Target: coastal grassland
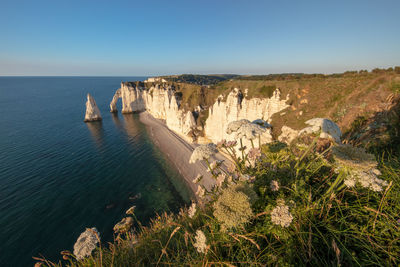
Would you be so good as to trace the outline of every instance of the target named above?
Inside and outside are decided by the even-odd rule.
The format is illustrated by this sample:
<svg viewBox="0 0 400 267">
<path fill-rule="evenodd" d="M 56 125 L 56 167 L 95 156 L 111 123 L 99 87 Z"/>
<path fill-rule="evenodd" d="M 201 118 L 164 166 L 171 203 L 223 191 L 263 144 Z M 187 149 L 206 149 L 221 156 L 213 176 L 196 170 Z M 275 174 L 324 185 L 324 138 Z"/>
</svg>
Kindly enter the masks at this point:
<svg viewBox="0 0 400 267">
<path fill-rule="evenodd" d="M 272 116 L 273 132 L 275 136 L 279 136 L 281 127 L 285 125 L 295 129 L 301 129 L 305 127 L 305 121 L 317 117 L 325 117 L 333 120 L 345 131 L 350 129 L 352 122 L 359 116 L 370 118 L 377 112 L 384 110 L 388 98 L 392 94 L 398 94 L 400 90 L 400 74 L 397 67 L 385 70 L 377 69 L 370 72 L 364 71 L 349 71 L 344 73 L 328 75 L 318 74 L 291 74 L 244 76 L 235 76 L 221 81 L 217 81 L 208 85 L 201 85 L 200 80 L 196 80 L 195 84 L 183 79 L 184 82 L 175 83 L 177 89 L 181 94 L 181 106 L 186 110 L 193 110 L 199 105 L 205 110 L 212 106 L 220 95 L 227 96 L 232 89 L 239 88 L 247 99 L 256 97 L 261 98 L 271 97 L 276 88 L 280 88 L 282 100 L 289 96 L 287 103 L 290 107 Z M 201 118 L 206 119 L 206 114 L 202 114 Z"/>
<path fill-rule="evenodd" d="M 217 163 L 209 167 L 217 181 L 222 173 L 225 177 L 224 181 L 204 196 L 194 209 L 183 208 L 179 214 L 158 214 L 147 227 L 136 221 L 135 227 L 128 232 L 116 235 L 114 242 L 97 248 L 91 256 L 77 261 L 71 253 L 63 252 L 64 260 L 57 263 L 40 261 L 42 265 L 55 266 L 67 265 L 74 266 L 146 266 L 150 265 L 177 266 L 187 265 L 194 266 L 216 265 L 223 266 L 251 265 L 300 266 L 391 266 L 400 264 L 400 160 L 383 152 L 374 156 L 350 147 L 345 147 L 353 153 L 350 158 L 343 160 L 343 154 L 335 153 L 337 145 L 315 136 L 307 136 L 296 140 L 290 146 L 277 142 L 262 146 L 259 156 L 252 152 L 242 157 L 233 157 L 237 168 L 227 171 L 219 168 Z M 346 186 L 352 178 L 353 164 L 377 174 L 368 177 L 381 184 L 374 191 L 370 185 L 360 184 Z M 218 149 L 233 153 L 229 144 L 221 143 Z M 231 220 L 236 216 L 242 218 L 246 214 L 244 221 Z"/>
</svg>

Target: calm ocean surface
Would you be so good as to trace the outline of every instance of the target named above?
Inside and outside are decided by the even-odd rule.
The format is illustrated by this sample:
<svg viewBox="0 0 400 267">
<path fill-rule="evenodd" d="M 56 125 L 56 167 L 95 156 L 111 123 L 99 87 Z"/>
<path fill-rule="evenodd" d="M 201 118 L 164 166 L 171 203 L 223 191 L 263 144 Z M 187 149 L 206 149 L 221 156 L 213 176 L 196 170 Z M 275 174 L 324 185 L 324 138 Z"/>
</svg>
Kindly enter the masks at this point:
<svg viewBox="0 0 400 267">
<path fill-rule="evenodd" d="M 157 212 L 170 211 L 177 211 L 183 203 L 188 203 L 190 196 L 189 190 L 179 175 L 169 165 L 162 154 L 152 145 L 144 125 L 140 123 L 137 115 L 110 114 L 109 103 L 121 81 L 141 80 L 145 77 L 0 77 L 0 266 L 32 266 L 34 262 L 31 257 L 41 254 L 52 260 L 60 259 L 60 250 L 72 250 L 74 243 L 81 232 L 87 227 L 96 227 L 100 232 L 103 241 L 112 241 L 112 227 L 124 217 L 124 213 L 130 206 L 135 205 L 138 218 L 144 223 Z M 93 95 L 102 114 L 103 122 L 84 123 L 86 95 L 89 91 Z M 121 110 L 120 101 L 117 107 Z"/>
</svg>

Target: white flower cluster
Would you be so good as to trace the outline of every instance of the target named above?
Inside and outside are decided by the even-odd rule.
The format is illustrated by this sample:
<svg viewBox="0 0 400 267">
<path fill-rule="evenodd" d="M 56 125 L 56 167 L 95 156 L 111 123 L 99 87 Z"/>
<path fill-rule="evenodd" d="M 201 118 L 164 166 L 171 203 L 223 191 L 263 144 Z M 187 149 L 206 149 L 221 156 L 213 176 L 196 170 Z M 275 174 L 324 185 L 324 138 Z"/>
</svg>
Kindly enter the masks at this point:
<svg viewBox="0 0 400 267">
<path fill-rule="evenodd" d="M 271 213 L 271 220 L 274 224 L 279 225 L 283 227 L 289 227 L 292 221 L 293 221 L 293 217 L 291 213 L 289 211 L 289 207 L 283 203 L 281 203 L 273 209 Z"/>
<path fill-rule="evenodd" d="M 236 134 L 236 138 L 247 138 L 248 140 L 252 140 L 256 138 L 266 131 L 266 129 L 256 124 L 250 123 L 246 124 L 244 124 L 237 130 Z"/>
<path fill-rule="evenodd" d="M 210 167 L 211 168 L 207 169 L 207 172 L 210 172 L 210 169 L 214 172 L 214 170 L 218 167 L 222 165 L 223 161 L 224 160 L 215 160 L 217 161 L 212 161 L 214 162 L 210 163 Z"/>
<path fill-rule="evenodd" d="M 348 187 L 350 188 L 355 186 L 357 182 L 362 186 L 362 187 L 367 188 L 375 192 L 379 192 L 383 190 L 383 188 L 387 186 L 388 184 L 387 182 L 377 177 L 377 175 L 381 174 L 379 170 L 375 169 L 372 169 L 368 171 L 359 171 L 353 170 L 351 171 L 349 176 L 344 180 L 344 184 Z"/>
<path fill-rule="evenodd" d="M 377 176 L 381 175 L 381 172 L 376 168 L 378 164 L 375 159 L 374 155 L 366 153 L 365 149 L 353 147 L 349 145 L 340 145 L 332 148 L 333 155 L 337 164 L 336 170 L 334 171 L 338 173 L 344 170 L 348 174 L 344 181 L 345 185 L 350 188 L 355 186 L 356 184 L 360 184 L 362 187 L 367 188 L 373 191 L 378 192 L 382 191 L 388 184 L 387 182 L 383 180 L 378 178 Z"/>
<path fill-rule="evenodd" d="M 205 191 L 203 187 L 199 185 L 197 190 L 196 195 L 200 196 L 198 197 L 203 197 L 205 193 Z"/>
<path fill-rule="evenodd" d="M 91 255 L 92 251 L 96 248 L 99 241 L 100 235 L 96 228 L 87 228 L 78 238 L 75 244 L 74 245 L 74 252 L 73 252 L 77 259 L 80 260 Z"/>
<path fill-rule="evenodd" d="M 222 186 L 222 185 L 226 178 L 226 175 L 223 173 L 221 173 L 217 176 L 216 183 L 218 187 Z"/>
<path fill-rule="evenodd" d="M 195 216 L 196 210 L 196 203 L 193 202 L 191 206 L 190 206 L 188 210 L 188 214 L 189 218 L 193 218 L 194 214 Z"/>
<path fill-rule="evenodd" d="M 202 230 L 197 230 L 196 233 L 196 238 L 195 236 L 196 241 L 193 245 L 197 250 L 200 253 L 205 253 L 207 249 L 206 240 L 207 242 L 205 235 Z"/>
<path fill-rule="evenodd" d="M 209 158 L 217 153 L 218 153 L 218 151 L 215 144 L 209 143 L 211 144 L 207 144 L 201 145 L 195 148 L 190 158 L 189 163 L 194 163 L 198 161 L 199 160 L 209 159 Z"/>
<path fill-rule="evenodd" d="M 274 191 L 278 191 L 280 187 L 279 188 L 279 184 L 276 180 L 272 180 L 270 186 L 271 190 Z"/>
<path fill-rule="evenodd" d="M 230 134 L 237 131 L 241 126 L 245 124 L 249 124 L 250 122 L 251 121 L 244 119 L 240 119 L 242 120 L 234 121 L 230 122 L 227 126 L 226 132 L 229 134 Z"/>
</svg>

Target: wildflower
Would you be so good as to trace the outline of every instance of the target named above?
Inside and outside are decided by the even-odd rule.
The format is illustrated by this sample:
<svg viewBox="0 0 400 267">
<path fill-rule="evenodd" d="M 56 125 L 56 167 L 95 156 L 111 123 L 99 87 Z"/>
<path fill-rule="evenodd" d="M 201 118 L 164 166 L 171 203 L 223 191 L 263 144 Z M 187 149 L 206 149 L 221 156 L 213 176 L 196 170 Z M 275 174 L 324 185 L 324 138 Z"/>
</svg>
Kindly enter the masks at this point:
<svg viewBox="0 0 400 267">
<path fill-rule="evenodd" d="M 122 233 L 126 232 L 132 227 L 133 223 L 133 218 L 131 217 L 128 217 L 124 218 L 119 222 L 115 225 L 113 229 L 115 233 Z"/>
<path fill-rule="evenodd" d="M 226 178 L 226 175 L 222 173 L 220 173 L 217 177 L 216 182 L 217 186 L 221 187 L 220 186 L 222 185 Z"/>
<path fill-rule="evenodd" d="M 193 183 L 199 183 L 203 177 L 202 175 L 198 174 L 195 178 L 194 180 L 193 178 Z"/>
<path fill-rule="evenodd" d="M 354 176 L 350 176 L 348 177 L 344 180 L 344 184 L 348 187 L 350 188 L 355 186 L 356 182 L 356 180 Z"/>
<path fill-rule="evenodd" d="M 205 253 L 207 249 L 206 238 L 205 234 L 201 230 L 197 230 L 195 239 L 196 241 L 193 245 L 197 250 L 200 253 Z"/>
<path fill-rule="evenodd" d="M 270 186 L 271 190 L 274 191 L 278 191 L 279 189 L 279 184 L 276 180 L 272 180 Z"/>
<path fill-rule="evenodd" d="M 209 159 L 209 158 L 217 153 L 218 153 L 218 151 L 215 144 L 210 143 L 210 144 L 201 145 L 195 148 L 190 158 L 189 163 L 194 163 L 199 160 Z"/>
<path fill-rule="evenodd" d="M 198 191 L 197 189 L 196 195 L 200 196 L 198 197 L 203 197 L 205 193 L 205 191 L 203 187 L 199 186 L 198 187 Z"/>
<path fill-rule="evenodd" d="M 188 214 L 189 218 L 193 218 L 194 214 L 195 216 L 196 210 L 196 203 L 193 202 L 189 209 L 188 210 Z"/>
<path fill-rule="evenodd" d="M 226 144 L 227 147 L 232 147 L 236 146 L 237 142 L 238 141 L 228 141 Z"/>
<path fill-rule="evenodd" d="M 134 211 L 136 207 L 136 206 L 133 206 L 129 208 L 126 212 L 127 215 L 132 214 L 133 216 L 134 212 Z"/>
<path fill-rule="evenodd" d="M 97 229 L 93 227 L 94 228 L 87 228 L 78 238 L 75 244 L 74 245 L 74 252 L 73 252 L 77 259 L 80 260 L 86 257 L 91 255 L 92 251 L 96 248 L 98 243 L 99 243 L 100 235 L 97 230 Z"/>
<path fill-rule="evenodd" d="M 378 178 L 376 174 L 375 174 L 372 169 L 371 171 L 362 171 L 356 172 L 356 174 L 358 178 L 358 180 L 362 187 L 371 189 L 372 191 L 379 192 L 383 190 L 383 187 L 385 187 L 389 184 L 387 182 L 383 180 Z"/>
<path fill-rule="evenodd" d="M 210 164 L 210 167 L 213 171 L 217 166 L 217 162 L 215 161 Z"/>
<path fill-rule="evenodd" d="M 250 140 L 252 140 L 256 138 L 266 131 L 266 129 L 256 124 L 250 123 L 246 124 L 244 124 L 237 130 L 236 134 L 236 138 L 246 138 Z"/>
<path fill-rule="evenodd" d="M 241 126 L 245 124 L 249 124 L 250 122 L 251 121 L 244 119 L 239 120 L 230 122 L 227 126 L 226 132 L 227 134 L 231 134 L 232 132 L 236 132 Z"/>
<path fill-rule="evenodd" d="M 232 185 L 222 191 L 222 193 L 217 200 L 213 205 L 214 211 L 213 213 L 216 219 L 221 222 L 224 229 L 234 228 L 248 222 L 253 215 L 251 207 L 251 203 L 255 200 L 256 196 L 255 192 L 248 186 L 236 184 L 232 184 Z"/>
<path fill-rule="evenodd" d="M 280 225 L 283 227 L 289 227 L 293 219 L 293 217 L 291 213 L 289 211 L 289 207 L 283 203 L 285 202 L 283 201 L 282 201 L 272 210 L 271 215 L 271 220 L 274 224 L 279 225 Z"/>
<path fill-rule="evenodd" d="M 227 170 L 229 173 L 234 173 L 236 170 L 236 166 L 232 163 L 228 165 Z"/>
<path fill-rule="evenodd" d="M 376 168 L 378 164 L 375 159 L 374 155 L 366 153 L 365 149 L 361 148 L 352 147 L 351 145 L 343 145 L 339 146 L 335 146 L 332 150 L 335 160 L 339 166 L 336 167 L 335 172 L 339 172 L 344 171 L 349 175 L 345 178 L 344 183 L 347 187 L 353 187 L 356 185 L 357 181 L 362 187 L 367 188 L 375 192 L 379 192 L 383 190 L 383 186 L 384 187 L 388 186 L 387 182 L 376 177 L 382 173 Z"/>
<path fill-rule="evenodd" d="M 221 147 L 225 147 L 226 145 L 226 140 L 224 139 L 222 140 L 217 143 L 217 147 L 220 148 Z"/>
<path fill-rule="evenodd" d="M 261 155 L 261 150 L 258 148 L 252 148 L 249 150 L 248 157 L 249 159 L 254 161 L 258 159 Z"/>
</svg>

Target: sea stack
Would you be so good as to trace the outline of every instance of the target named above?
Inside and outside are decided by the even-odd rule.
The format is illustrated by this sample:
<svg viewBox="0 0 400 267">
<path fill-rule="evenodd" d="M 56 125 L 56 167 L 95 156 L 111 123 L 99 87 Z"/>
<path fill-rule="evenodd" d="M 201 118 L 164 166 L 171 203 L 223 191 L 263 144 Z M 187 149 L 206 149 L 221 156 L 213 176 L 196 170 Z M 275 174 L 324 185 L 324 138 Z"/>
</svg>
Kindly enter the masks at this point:
<svg viewBox="0 0 400 267">
<path fill-rule="evenodd" d="M 100 112 L 94 99 L 90 94 L 87 94 L 86 111 L 84 122 L 98 121 L 102 120 L 102 118 Z"/>
<path fill-rule="evenodd" d="M 112 100 L 110 104 L 110 111 L 111 113 L 115 113 L 118 112 L 116 105 L 118 100 L 121 96 L 121 89 L 118 89 L 114 95 Z"/>
</svg>

